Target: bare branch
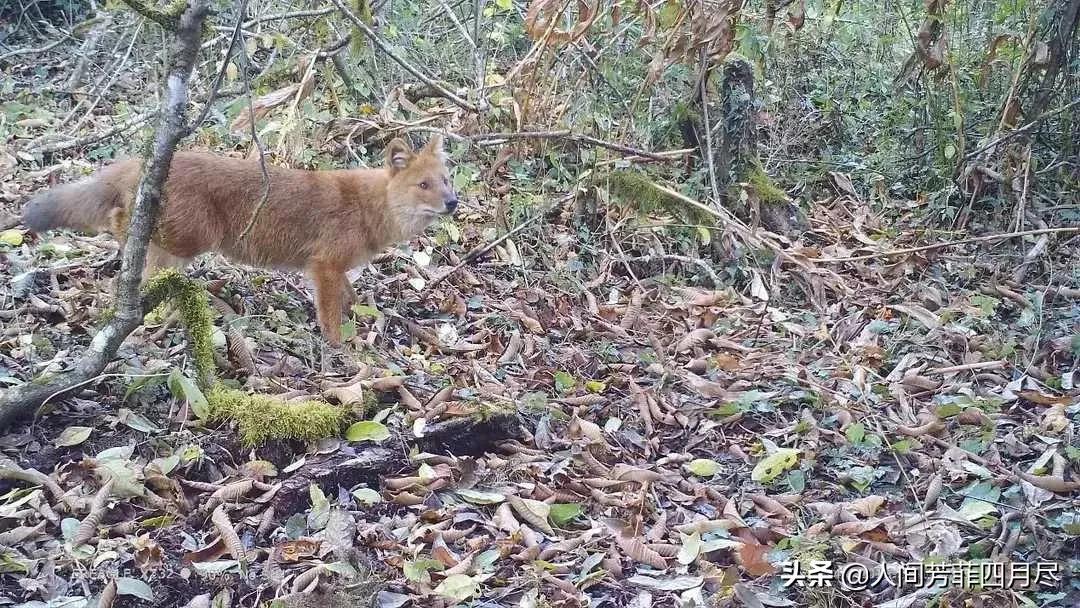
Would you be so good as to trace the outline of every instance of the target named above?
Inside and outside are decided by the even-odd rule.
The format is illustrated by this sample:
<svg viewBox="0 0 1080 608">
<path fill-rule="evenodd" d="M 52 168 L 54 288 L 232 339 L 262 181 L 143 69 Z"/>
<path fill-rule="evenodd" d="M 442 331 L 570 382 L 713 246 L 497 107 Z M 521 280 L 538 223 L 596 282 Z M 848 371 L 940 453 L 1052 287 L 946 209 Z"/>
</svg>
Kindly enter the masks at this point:
<svg viewBox="0 0 1080 608">
<path fill-rule="evenodd" d="M 451 92 L 442 85 L 396 54 L 384 40 L 368 25 L 349 9 L 342 0 L 330 0 L 351 23 L 365 34 L 377 48 L 388 56 L 411 74 L 426 84 L 440 91 L 443 97 L 460 107 L 471 112 L 478 112 L 478 108 L 473 104 Z"/>
</svg>

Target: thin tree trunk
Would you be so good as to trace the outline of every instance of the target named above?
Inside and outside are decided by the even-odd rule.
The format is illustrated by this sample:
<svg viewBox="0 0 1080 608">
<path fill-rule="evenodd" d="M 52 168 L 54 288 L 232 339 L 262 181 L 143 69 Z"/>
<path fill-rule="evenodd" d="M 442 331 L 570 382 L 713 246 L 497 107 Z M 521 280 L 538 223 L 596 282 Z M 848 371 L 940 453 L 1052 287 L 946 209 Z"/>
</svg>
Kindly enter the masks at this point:
<svg viewBox="0 0 1080 608">
<path fill-rule="evenodd" d="M 143 307 L 140 286 L 149 241 L 159 214 L 162 191 L 177 143 L 187 128 L 185 120 L 188 98 L 188 83 L 199 49 L 203 22 L 209 11 L 208 0 L 191 0 L 177 22 L 175 43 L 171 54 L 166 87 L 151 155 L 144 160 L 142 174 L 137 191 L 129 229 L 122 253 L 122 264 L 117 287 L 114 316 L 94 337 L 87 350 L 72 370 L 32 381 L 0 392 L 0 429 L 4 429 L 14 421 L 28 415 L 51 398 L 93 382 L 115 355 L 121 344 L 142 321 Z"/>
</svg>

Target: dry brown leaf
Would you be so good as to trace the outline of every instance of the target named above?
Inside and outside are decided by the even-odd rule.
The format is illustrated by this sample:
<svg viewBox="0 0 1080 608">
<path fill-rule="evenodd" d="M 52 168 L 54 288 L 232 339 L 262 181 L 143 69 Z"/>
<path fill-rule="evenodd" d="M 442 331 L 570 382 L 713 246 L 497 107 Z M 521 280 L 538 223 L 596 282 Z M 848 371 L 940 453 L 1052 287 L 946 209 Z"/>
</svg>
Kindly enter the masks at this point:
<svg viewBox="0 0 1080 608">
<path fill-rule="evenodd" d="M 211 516 L 211 521 L 223 542 L 230 555 L 243 565 L 247 563 L 247 557 L 245 549 L 228 516 L 222 504 L 214 510 Z"/>
<path fill-rule="evenodd" d="M 96 535 L 98 527 L 107 510 L 107 505 L 112 493 L 115 478 L 110 478 L 97 492 L 90 506 L 89 512 L 79 525 L 71 540 L 71 546 L 76 547 L 86 543 Z"/>
<path fill-rule="evenodd" d="M 616 534 L 614 538 L 618 546 L 626 555 L 635 561 L 662 570 L 667 569 L 667 564 L 664 558 L 658 553 L 650 548 L 639 539 Z"/>
<path fill-rule="evenodd" d="M 248 494 L 251 490 L 255 483 L 253 479 L 246 479 L 230 483 L 216 490 L 212 493 L 210 498 L 225 502 L 231 502 L 236 501 Z"/>
<path fill-rule="evenodd" d="M 186 553 L 182 559 L 182 563 L 186 565 L 196 562 L 211 562 L 228 553 L 228 549 L 221 538 L 217 537 L 211 544 L 192 552 Z"/>
<path fill-rule="evenodd" d="M 548 504 L 529 499 L 525 499 L 515 495 L 508 495 L 507 501 L 513 509 L 519 516 L 533 527 L 542 531 L 550 536 L 554 536 L 554 531 L 548 522 L 547 518 L 551 508 Z"/>
<path fill-rule="evenodd" d="M 98 608 L 112 608 L 118 594 L 117 584 L 115 578 L 111 578 L 102 591 L 97 604 Z"/>
<path fill-rule="evenodd" d="M 725 399 L 729 398 L 729 394 L 728 390 L 718 383 L 711 381 L 690 372 L 687 372 L 681 375 L 688 385 L 696 392 L 703 397 L 715 399 Z"/>
<path fill-rule="evenodd" d="M 744 542 L 736 553 L 737 561 L 750 576 L 755 578 L 774 574 L 778 571 L 767 559 L 767 554 L 770 549 L 768 546 L 760 544 L 750 535 L 746 536 L 754 541 L 752 542 Z"/>
<path fill-rule="evenodd" d="M 698 328 L 689 332 L 680 339 L 675 349 L 675 353 L 682 353 L 688 351 L 697 346 L 714 338 L 715 334 L 712 330 L 705 328 Z"/>
<path fill-rule="evenodd" d="M 865 517 L 871 517 L 885 504 L 885 498 L 877 495 L 871 495 L 849 502 L 848 509 Z"/>
</svg>

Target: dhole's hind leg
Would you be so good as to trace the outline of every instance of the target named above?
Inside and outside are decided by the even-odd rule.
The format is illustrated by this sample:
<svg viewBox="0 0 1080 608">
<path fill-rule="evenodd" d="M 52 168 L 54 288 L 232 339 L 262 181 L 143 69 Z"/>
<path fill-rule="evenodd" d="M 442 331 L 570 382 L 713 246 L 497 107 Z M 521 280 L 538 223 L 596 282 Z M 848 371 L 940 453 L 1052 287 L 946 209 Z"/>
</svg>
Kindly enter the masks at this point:
<svg viewBox="0 0 1080 608">
<path fill-rule="evenodd" d="M 315 284 L 317 321 L 326 340 L 333 345 L 341 345 L 341 322 L 342 308 L 344 301 L 344 292 L 347 285 L 344 269 L 333 264 L 315 264 L 309 269 Z"/>
</svg>

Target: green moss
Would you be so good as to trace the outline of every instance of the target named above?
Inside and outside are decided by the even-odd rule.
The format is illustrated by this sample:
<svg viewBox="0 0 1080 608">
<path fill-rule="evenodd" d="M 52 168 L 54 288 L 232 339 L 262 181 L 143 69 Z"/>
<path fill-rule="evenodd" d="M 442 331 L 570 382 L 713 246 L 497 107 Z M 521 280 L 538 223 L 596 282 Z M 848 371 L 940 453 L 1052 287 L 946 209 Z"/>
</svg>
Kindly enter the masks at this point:
<svg viewBox="0 0 1080 608">
<path fill-rule="evenodd" d="M 339 434 L 346 414 L 345 409 L 325 402 L 311 400 L 292 403 L 266 395 L 257 394 L 253 395 L 217 384 L 206 393 L 210 409 L 210 422 L 233 421 L 237 423 L 242 442 L 248 447 L 257 446 L 274 439 L 289 439 L 303 441 L 312 441 Z"/>
<path fill-rule="evenodd" d="M 767 174 L 758 162 L 753 162 L 750 167 L 747 178 L 748 183 L 753 187 L 755 192 L 761 201 L 767 203 L 772 203 L 787 202 L 789 199 L 785 191 L 777 186 Z"/>
<path fill-rule="evenodd" d="M 101 325 L 105 325 L 115 318 L 117 312 L 115 308 L 110 306 L 102 310 L 99 320 Z"/>
<path fill-rule="evenodd" d="M 196 368 L 201 383 L 207 386 L 216 382 L 216 371 L 212 339 L 212 316 L 207 300 L 208 294 L 199 282 L 189 278 L 174 269 L 165 269 L 148 281 L 144 287 L 144 295 L 152 303 L 171 301 L 178 307 L 182 321 L 188 334 Z"/>
<path fill-rule="evenodd" d="M 609 191 L 615 199 L 632 206 L 641 214 L 663 212 L 683 219 L 690 223 L 712 225 L 716 220 L 706 215 L 699 210 L 686 204 L 682 201 L 655 188 L 647 177 L 638 172 L 630 170 L 618 170 L 612 172 L 608 178 Z"/>
<path fill-rule="evenodd" d="M 250 394 L 224 386 L 218 380 L 212 341 L 212 316 L 207 293 L 201 283 L 190 278 L 173 269 L 166 269 L 154 276 L 144 287 L 144 296 L 152 304 L 171 302 L 177 307 L 188 336 L 199 381 L 208 402 L 211 422 L 237 422 L 243 444 L 253 447 L 275 439 L 311 441 L 339 434 L 345 417 L 348 413 L 345 408 L 314 400 L 292 403 L 268 395 Z"/>
<path fill-rule="evenodd" d="M 173 0 L 163 8 L 152 7 L 142 0 L 123 0 L 132 10 L 146 18 L 157 23 L 163 28 L 170 31 L 175 31 L 179 25 L 180 18 L 187 7 L 187 0 Z"/>
</svg>

